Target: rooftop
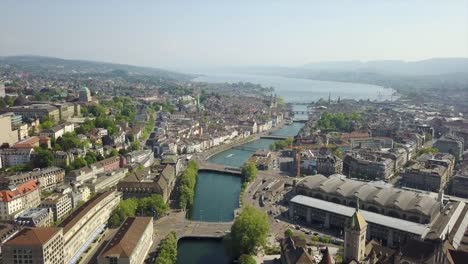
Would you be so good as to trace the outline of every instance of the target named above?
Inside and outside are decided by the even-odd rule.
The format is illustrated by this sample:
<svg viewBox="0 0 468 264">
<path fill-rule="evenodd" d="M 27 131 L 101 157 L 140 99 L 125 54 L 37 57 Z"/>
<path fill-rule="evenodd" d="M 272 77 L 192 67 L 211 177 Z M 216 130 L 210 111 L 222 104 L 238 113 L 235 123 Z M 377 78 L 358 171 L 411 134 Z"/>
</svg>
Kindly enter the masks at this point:
<svg viewBox="0 0 468 264">
<path fill-rule="evenodd" d="M 342 175 L 337 174 L 327 177 L 319 174 L 312 176 L 305 177 L 296 187 L 319 191 L 325 193 L 353 199 L 357 197 L 363 202 L 376 204 L 382 206 L 397 207 L 403 211 L 411 211 L 423 214 L 427 216 L 431 216 L 433 212 L 439 208 L 439 204 L 435 198 L 426 193 L 406 190 L 391 187 L 390 185 L 370 182 L 366 182 L 349 179 Z"/>
<path fill-rule="evenodd" d="M 52 237 L 58 232 L 60 232 L 61 228 L 39 227 L 35 228 L 25 228 L 20 231 L 3 245 L 12 246 L 41 246 L 45 244 Z"/>
<path fill-rule="evenodd" d="M 93 208 L 103 200 L 114 193 L 114 191 L 106 191 L 108 192 L 99 193 L 73 212 L 58 225 L 58 227 L 62 227 L 63 229 L 63 233 L 67 233 L 78 221 L 82 218 Z"/>
<path fill-rule="evenodd" d="M 111 256 L 130 257 L 149 224 L 152 224 L 152 217 L 128 217 L 123 223 L 120 227 L 115 235 L 112 239 L 106 246 L 102 252 L 100 256 Z"/>
<path fill-rule="evenodd" d="M 426 235 L 429 230 L 429 226 L 408 221 L 383 215 L 359 209 L 359 211 L 367 222 L 374 224 L 388 227 L 393 229 L 402 231 L 418 235 L 422 237 Z M 350 207 L 314 198 L 301 195 L 298 195 L 291 199 L 291 202 L 294 203 L 310 207 L 315 208 L 335 214 L 344 216 L 350 218 L 355 214 L 355 208 Z"/>
<path fill-rule="evenodd" d="M 38 188 L 38 184 L 37 184 L 36 180 L 31 180 L 29 181 L 19 185 L 13 189 L 11 190 L 4 190 L 0 191 L 0 198 L 3 202 L 7 202 L 11 201 L 17 197 L 35 190 Z"/>
</svg>

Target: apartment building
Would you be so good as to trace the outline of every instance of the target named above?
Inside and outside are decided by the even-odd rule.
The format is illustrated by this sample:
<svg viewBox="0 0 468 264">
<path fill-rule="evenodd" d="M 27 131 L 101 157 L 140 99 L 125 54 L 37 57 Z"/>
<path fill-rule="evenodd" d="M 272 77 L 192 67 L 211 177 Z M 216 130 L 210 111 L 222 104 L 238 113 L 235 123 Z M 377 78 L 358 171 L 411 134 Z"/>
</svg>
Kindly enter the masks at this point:
<svg viewBox="0 0 468 264">
<path fill-rule="evenodd" d="M 444 189 L 449 181 L 454 167 L 455 159 L 452 155 L 447 153 L 448 154 L 439 154 L 425 161 L 419 162 L 405 169 L 402 175 L 402 182 L 404 186 L 428 191 L 437 192 Z"/>
<path fill-rule="evenodd" d="M 119 182 L 120 181 L 125 178 L 126 174 L 128 173 L 128 169 L 126 168 L 119 168 L 115 170 L 110 172 L 104 172 L 97 175 L 97 178 L 90 181 L 85 185 L 88 186 L 92 192 L 100 192 L 105 190 L 116 186 Z"/>
<path fill-rule="evenodd" d="M 65 219 L 62 222 L 58 227 L 63 228 L 64 244 L 63 248 L 64 252 L 63 258 L 65 263 L 79 259 L 80 253 L 80 249 L 86 242 L 95 238 L 100 229 L 104 228 L 112 211 L 118 206 L 121 197 L 120 194 L 115 191 L 108 191 L 103 193 L 99 193 L 76 210 Z"/>
<path fill-rule="evenodd" d="M 1 126 L 0 133 L 0 145 L 6 143 L 10 145 L 10 146 L 17 142 L 18 140 L 18 131 L 13 129 L 12 126 L 11 118 L 13 114 L 11 113 L 5 113 L 0 115 L 0 128 Z"/>
<path fill-rule="evenodd" d="M 2 162 L 2 166 L 4 167 L 8 167 L 25 164 L 29 162 L 30 162 L 32 154 L 33 154 L 33 149 L 0 149 L 0 155 Z"/>
<path fill-rule="evenodd" d="M 0 187 L 5 188 L 11 185 L 15 185 L 22 184 L 31 180 L 35 180 L 39 182 L 39 186 L 42 191 L 49 191 L 53 190 L 57 186 L 64 182 L 65 170 L 58 167 L 47 167 L 49 168 L 37 169 L 30 172 L 20 173 L 21 174 L 8 175 L 0 178 Z"/>
<path fill-rule="evenodd" d="M 53 220 L 56 221 L 60 220 L 72 210 L 72 201 L 70 196 L 66 194 L 53 194 L 53 195 L 46 197 L 41 203 L 39 207 L 43 208 L 47 208 L 50 209 L 53 214 Z"/>
<path fill-rule="evenodd" d="M 40 203 L 40 193 L 38 184 L 34 179 L 19 185 L 15 187 L 11 187 L 10 189 L 5 189 L 0 191 L 0 220 L 13 220 L 20 214 L 25 210 L 33 207 L 37 207 Z"/>
<path fill-rule="evenodd" d="M 50 138 L 56 139 L 63 136 L 66 133 L 70 133 L 74 131 L 75 127 L 73 123 L 64 123 L 53 127 L 49 129 L 45 129 L 40 132 L 41 137 L 42 136 L 46 136 Z"/>
<path fill-rule="evenodd" d="M 2 246 L 3 263 L 44 264 L 62 264 L 66 263 L 63 254 L 63 246 L 64 244 L 62 230 L 61 228 L 39 227 L 34 228 L 26 228 L 21 230 Z"/>
<path fill-rule="evenodd" d="M 83 168 L 72 171 L 65 177 L 67 182 L 78 182 L 83 183 L 87 181 L 92 180 L 96 178 L 98 174 L 112 171 L 118 169 L 121 165 L 121 157 L 115 156 L 117 157 L 111 157 L 95 163 Z"/>
<path fill-rule="evenodd" d="M 24 117 L 31 118 L 41 118 L 45 116 L 47 116 L 52 119 L 56 121 L 60 121 L 60 113 L 58 108 L 52 105 L 48 104 L 30 104 L 32 105 L 16 106 L 0 109 L 0 113 L 3 113 L 12 112 L 16 115 L 20 115 Z"/>
<path fill-rule="evenodd" d="M 16 218 L 15 223 L 17 226 L 24 227 L 48 227 L 52 225 L 53 221 L 53 215 L 50 209 L 48 208 L 31 208 L 27 210 L 26 210 L 22 213 Z"/>
<path fill-rule="evenodd" d="M 98 257 L 98 264 L 123 264 L 132 263 L 137 264 L 144 263 L 145 258 L 153 242 L 153 219 L 150 217 L 128 217 L 123 223 L 115 235 L 102 251 Z"/>
</svg>

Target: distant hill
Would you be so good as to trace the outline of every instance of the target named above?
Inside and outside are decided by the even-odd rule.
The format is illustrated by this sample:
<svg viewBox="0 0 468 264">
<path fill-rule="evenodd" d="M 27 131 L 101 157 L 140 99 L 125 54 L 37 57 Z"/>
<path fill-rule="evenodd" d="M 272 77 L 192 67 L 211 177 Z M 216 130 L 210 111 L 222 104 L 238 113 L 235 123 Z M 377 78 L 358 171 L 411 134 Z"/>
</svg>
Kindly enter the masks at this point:
<svg viewBox="0 0 468 264">
<path fill-rule="evenodd" d="M 320 62 L 303 65 L 301 68 L 313 71 L 329 71 L 352 72 L 364 72 L 386 74 L 409 75 L 434 75 L 458 73 L 468 73 L 468 58 L 436 58 L 425 60 L 408 62 L 400 60 L 380 60 L 364 62 L 360 61 L 342 61 Z"/>
<path fill-rule="evenodd" d="M 144 67 L 121 64 L 110 63 L 80 60 L 73 60 L 49 57 L 24 55 L 26 56 L 12 56 L 0 57 L 0 66 L 9 65 L 23 71 L 33 72 L 45 72 L 53 74 L 90 74 L 111 73 L 115 73 L 133 75 L 141 75 L 152 76 L 165 79 L 182 80 L 190 80 L 195 76 L 156 68 Z"/>
</svg>

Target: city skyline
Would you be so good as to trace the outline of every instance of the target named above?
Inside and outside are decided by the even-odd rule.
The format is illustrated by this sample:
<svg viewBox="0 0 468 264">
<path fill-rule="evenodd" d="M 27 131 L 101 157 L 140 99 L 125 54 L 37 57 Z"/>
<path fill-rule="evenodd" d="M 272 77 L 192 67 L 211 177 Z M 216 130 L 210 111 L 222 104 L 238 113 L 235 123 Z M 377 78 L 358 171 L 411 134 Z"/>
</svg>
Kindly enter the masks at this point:
<svg viewBox="0 0 468 264">
<path fill-rule="evenodd" d="M 180 1 L 169 3 L 144 1 L 136 5 L 130 5 L 123 1 L 94 3 L 87 1 L 64 3 L 57 1 L 19 3 L 15 1 L 3 1 L 0 6 L 4 10 L 8 10 L 0 19 L 0 23 L 9 26 L 1 28 L 0 56 L 28 54 L 73 59 L 83 59 L 181 70 L 202 67 L 272 65 L 297 66 L 313 62 L 360 60 L 403 60 L 412 61 L 440 57 L 468 57 L 468 0 L 445 3 L 434 1 L 397 1 L 387 2 L 381 1 L 339 2 L 312 2 L 298 1 L 293 4 L 282 2 L 272 3 L 260 1 L 253 3 L 246 2 L 226 3 L 221 4 L 213 1 L 203 1 L 195 3 Z"/>
</svg>

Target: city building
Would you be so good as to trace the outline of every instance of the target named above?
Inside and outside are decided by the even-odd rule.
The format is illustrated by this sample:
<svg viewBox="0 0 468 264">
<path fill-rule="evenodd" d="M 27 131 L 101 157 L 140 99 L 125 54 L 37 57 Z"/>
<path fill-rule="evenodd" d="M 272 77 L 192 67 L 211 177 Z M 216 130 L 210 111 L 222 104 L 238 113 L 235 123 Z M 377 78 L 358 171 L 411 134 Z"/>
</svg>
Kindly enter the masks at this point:
<svg viewBox="0 0 468 264">
<path fill-rule="evenodd" d="M 257 150 L 251 157 L 248 161 L 254 163 L 259 170 L 268 170 L 272 168 L 272 160 L 271 151 L 267 150 Z"/>
<path fill-rule="evenodd" d="M 419 161 L 404 170 L 402 174 L 402 182 L 404 186 L 428 191 L 437 192 L 446 188 L 446 184 L 448 183 L 453 171 L 455 161 L 454 158 L 451 154 L 444 154 L 440 153 L 435 156 L 425 161 Z"/>
<path fill-rule="evenodd" d="M 86 87 L 84 87 L 80 89 L 79 94 L 79 101 L 84 102 L 88 102 L 92 101 L 91 93 L 89 89 Z"/>
<path fill-rule="evenodd" d="M 31 180 L 35 180 L 39 182 L 39 186 L 42 191 L 50 191 L 54 189 L 58 185 L 63 184 L 65 174 L 65 170 L 61 168 L 57 167 L 47 167 L 49 168 L 38 169 L 28 172 L 11 175 L 0 176 L 0 188 L 6 188 L 11 185 L 17 185 L 22 184 Z"/>
<path fill-rule="evenodd" d="M 97 162 L 86 167 L 72 171 L 66 175 L 65 180 L 68 182 L 76 182 L 83 183 L 87 181 L 92 180 L 97 177 L 98 174 L 112 171 L 121 167 L 122 163 L 122 158 L 118 156 L 114 156 L 116 157 L 111 157 Z"/>
<path fill-rule="evenodd" d="M 303 220 L 310 225 L 322 227 L 332 230 L 343 230 L 348 220 L 354 214 L 358 198 L 360 207 L 359 211 L 366 220 L 367 224 L 366 239 L 380 241 L 384 246 L 397 247 L 410 239 L 423 240 L 430 240 L 443 239 L 449 234 L 452 239 L 451 243 L 455 249 L 459 247 L 468 224 L 468 207 L 465 202 L 455 199 L 445 199 L 443 193 L 434 193 L 420 192 L 398 189 L 384 183 L 374 182 L 364 182 L 348 179 L 343 176 L 332 175 L 328 178 L 320 175 L 306 177 L 295 185 L 296 196 L 290 200 L 289 214 L 291 218 Z"/>
<path fill-rule="evenodd" d="M 466 198 L 468 198 L 468 174 L 460 174 L 452 177 L 449 188 L 449 194 L 459 197 Z"/>
<path fill-rule="evenodd" d="M 38 184 L 35 180 L 32 180 L 16 186 L 11 186 L 7 189 L 0 190 L 0 220 L 13 220 L 20 214 L 24 211 L 28 209 L 33 207 L 37 207 L 40 203 L 40 193 Z"/>
<path fill-rule="evenodd" d="M 369 137 L 367 138 L 349 138 L 349 143 L 351 148 L 353 149 L 357 148 L 366 149 L 376 149 L 389 148 L 393 148 L 393 141 L 391 138 L 381 137 Z"/>
<path fill-rule="evenodd" d="M 147 159 L 149 156 L 153 156 L 153 152 L 150 150 L 136 150 L 138 151 L 133 151 L 126 154 L 125 157 L 127 161 L 128 164 L 133 163 L 140 163 Z"/>
<path fill-rule="evenodd" d="M 369 180 L 387 180 L 394 176 L 394 162 L 389 158 L 382 157 L 373 153 L 360 152 L 360 153 L 353 152 L 345 156 L 343 160 L 343 174 L 351 178 L 359 178 Z"/>
<path fill-rule="evenodd" d="M 320 155 L 320 153 L 317 157 L 316 162 L 317 174 L 321 174 L 325 176 L 329 176 L 335 174 L 341 174 L 343 169 L 343 161 L 338 157 L 334 155 L 328 154 L 330 155 Z"/>
<path fill-rule="evenodd" d="M 439 152 L 448 153 L 452 154 L 455 158 L 456 162 L 462 159 L 462 157 L 464 149 L 464 142 L 462 138 L 457 137 L 453 135 L 445 135 L 436 141 L 433 145 L 433 147 L 438 149 Z"/>
<path fill-rule="evenodd" d="M 60 121 L 60 113 L 58 108 L 52 105 L 48 104 L 32 104 L 30 105 L 14 106 L 0 109 L 0 113 L 12 112 L 16 115 L 20 115 L 24 118 L 41 118 L 47 116 L 52 119 L 56 121 Z"/>
<path fill-rule="evenodd" d="M 174 167 L 170 165 L 166 165 L 157 171 L 153 172 L 149 169 L 138 171 L 133 171 L 126 177 L 122 181 L 117 184 L 117 190 L 123 193 L 124 199 L 135 197 L 136 198 L 148 197 L 154 194 L 160 194 L 166 202 L 169 198 L 170 194 L 174 187 L 176 178 L 175 177 L 175 172 Z"/>
<path fill-rule="evenodd" d="M 51 211 L 47 208 L 31 208 L 27 210 L 26 210 L 18 216 L 15 220 L 15 222 L 17 226 L 26 227 L 48 227 L 52 225 L 53 221 L 53 215 Z"/>
<path fill-rule="evenodd" d="M 61 219 L 69 213 L 72 209 L 72 201 L 68 194 L 53 194 L 43 199 L 39 207 L 43 208 L 47 208 L 50 209 L 53 214 L 53 219 L 55 222 Z"/>
<path fill-rule="evenodd" d="M 12 149 L 32 149 L 36 147 L 43 146 L 47 148 L 51 147 L 49 138 L 44 136 L 33 136 L 24 139 L 16 143 L 12 146 Z"/>
<path fill-rule="evenodd" d="M 33 154 L 33 149 L 0 149 L 0 155 L 3 167 L 10 167 L 18 165 L 22 165 L 30 162 L 32 154 Z"/>
<path fill-rule="evenodd" d="M 287 237 L 281 240 L 280 245 L 281 254 L 280 263 L 283 264 L 312 264 L 316 263 L 314 259 L 310 254 L 307 249 L 307 241 L 299 236 L 294 236 L 290 237 Z"/>
<path fill-rule="evenodd" d="M 99 174 L 98 173 L 96 178 L 86 182 L 86 184 L 92 192 L 100 192 L 114 187 L 126 176 L 128 172 L 128 168 L 118 168 L 118 169 L 108 172 L 104 172 Z"/>
<path fill-rule="evenodd" d="M 5 112 L 7 113 L 0 114 L 0 125 L 1 129 L 0 130 L 0 145 L 4 144 L 8 144 L 10 146 L 17 142 L 18 140 L 18 131 L 12 128 L 12 118 L 13 114 L 11 113 Z"/>
<path fill-rule="evenodd" d="M 98 256 L 98 264 L 121 264 L 134 263 L 136 264 L 143 263 L 153 242 L 153 221 L 152 217 L 128 217 L 119 228 L 114 236 L 109 242 Z"/>
<path fill-rule="evenodd" d="M 24 228 L 15 235 L 2 246 L 2 255 L 4 263 L 43 264 L 62 264 L 67 263 L 64 258 L 63 249 L 64 242 L 63 240 L 62 229 L 58 228 L 44 227 L 38 227 L 34 228 Z"/>
<path fill-rule="evenodd" d="M 49 129 L 43 129 L 40 133 L 41 136 L 45 136 L 54 139 L 56 139 L 63 136 L 66 133 L 70 133 L 74 132 L 75 127 L 73 123 L 63 123 L 58 125 L 57 125 Z"/>
<path fill-rule="evenodd" d="M 80 207 L 75 210 L 57 226 L 63 230 L 64 243 L 63 250 L 64 254 L 63 259 L 65 263 L 76 262 L 80 256 L 86 249 L 85 245 L 90 244 L 105 227 L 111 213 L 118 205 L 120 201 L 120 194 L 115 191 L 109 191 L 97 194 Z"/>
<path fill-rule="evenodd" d="M 349 220 L 348 218 L 345 225 L 344 240 L 344 261 L 345 263 L 353 261 L 359 263 L 363 260 L 365 256 L 366 236 L 367 227 L 367 223 L 362 215 L 359 211 L 359 204 L 357 199 L 356 210 Z"/>
<path fill-rule="evenodd" d="M 59 116 L 60 120 L 67 120 L 70 118 L 74 117 L 75 115 L 79 115 L 80 111 L 80 105 L 75 103 L 61 102 L 63 103 L 52 103 L 52 105 L 58 108 L 59 112 Z"/>
</svg>

